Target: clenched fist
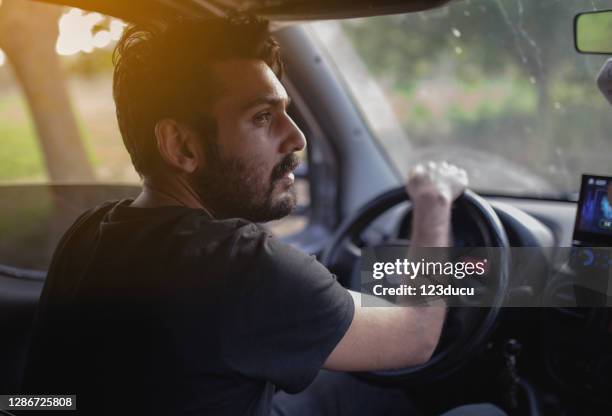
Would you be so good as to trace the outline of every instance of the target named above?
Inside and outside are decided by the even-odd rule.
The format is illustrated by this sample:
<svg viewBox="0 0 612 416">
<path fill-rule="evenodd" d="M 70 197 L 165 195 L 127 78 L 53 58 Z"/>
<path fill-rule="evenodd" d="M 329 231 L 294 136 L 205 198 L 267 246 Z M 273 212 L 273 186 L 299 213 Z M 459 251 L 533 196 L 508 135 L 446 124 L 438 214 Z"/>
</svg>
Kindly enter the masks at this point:
<svg viewBox="0 0 612 416">
<path fill-rule="evenodd" d="M 450 204 L 459 196 L 463 193 L 468 184 L 468 178 L 465 170 L 444 161 L 440 163 L 431 161 L 415 166 L 411 171 L 408 178 L 406 187 L 411 200 L 418 205 L 420 201 L 437 201 L 441 200 Z"/>
</svg>

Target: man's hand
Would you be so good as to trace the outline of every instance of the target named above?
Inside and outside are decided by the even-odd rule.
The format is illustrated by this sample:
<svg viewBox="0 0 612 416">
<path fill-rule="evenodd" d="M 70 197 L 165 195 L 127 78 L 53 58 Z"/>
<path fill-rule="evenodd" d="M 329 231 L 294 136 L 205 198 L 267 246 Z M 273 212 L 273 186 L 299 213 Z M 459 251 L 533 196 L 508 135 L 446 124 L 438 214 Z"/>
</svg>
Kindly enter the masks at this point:
<svg viewBox="0 0 612 416">
<path fill-rule="evenodd" d="M 418 203 L 422 201 L 438 200 L 442 203 L 452 203 L 458 196 L 462 194 L 468 184 L 468 178 L 464 169 L 459 168 L 444 161 L 440 163 L 431 161 L 424 164 L 420 164 L 414 167 L 409 175 L 407 183 L 407 191 L 414 203 Z"/>
<path fill-rule="evenodd" d="M 406 188 L 409 195 L 414 205 L 413 216 L 413 224 L 411 242 L 414 247 L 443 247 L 449 245 L 450 237 L 450 209 L 452 202 L 467 188 L 468 180 L 465 170 L 444 162 L 439 163 L 433 162 L 416 165 L 409 175 Z"/>
</svg>

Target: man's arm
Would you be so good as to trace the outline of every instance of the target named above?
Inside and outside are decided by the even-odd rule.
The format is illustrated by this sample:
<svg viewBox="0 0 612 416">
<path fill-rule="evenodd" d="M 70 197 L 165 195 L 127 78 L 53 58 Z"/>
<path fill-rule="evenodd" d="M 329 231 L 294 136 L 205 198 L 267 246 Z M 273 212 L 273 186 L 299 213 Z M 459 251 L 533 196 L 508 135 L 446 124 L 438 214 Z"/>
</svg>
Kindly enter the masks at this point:
<svg viewBox="0 0 612 416">
<path fill-rule="evenodd" d="M 379 307 L 361 307 L 362 294 L 350 291 L 355 303 L 355 313 L 349 329 L 325 362 L 324 368 L 342 371 L 369 371 L 399 368 L 422 364 L 429 360 L 438 343 L 446 311 L 444 306 L 416 307 L 401 307 L 390 305 Z M 464 171 L 445 163 L 438 165 L 431 163 L 424 165 L 419 165 L 411 173 L 408 180 L 407 189 L 414 206 L 413 212 L 412 247 L 444 247 L 449 245 L 451 205 L 453 200 L 462 193 L 467 185 L 467 177 Z"/>
</svg>

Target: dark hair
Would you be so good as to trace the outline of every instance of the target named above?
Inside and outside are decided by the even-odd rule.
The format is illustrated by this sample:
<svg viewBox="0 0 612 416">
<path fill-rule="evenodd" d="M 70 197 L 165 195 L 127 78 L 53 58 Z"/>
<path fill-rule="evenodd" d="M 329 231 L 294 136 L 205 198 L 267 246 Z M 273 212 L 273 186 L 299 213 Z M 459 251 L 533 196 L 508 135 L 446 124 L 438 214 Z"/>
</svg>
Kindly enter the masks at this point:
<svg viewBox="0 0 612 416">
<path fill-rule="evenodd" d="M 238 15 L 226 18 L 188 19 L 184 18 L 155 24 L 137 24 L 127 27 L 115 49 L 113 56 L 114 70 L 113 91 L 119 128 L 135 169 L 142 176 L 146 176 L 154 171 L 161 160 L 155 142 L 154 127 L 159 120 L 167 117 L 186 124 L 199 132 L 205 141 L 213 140 L 216 135 L 216 122 L 210 114 L 213 103 L 221 92 L 212 72 L 212 67 L 216 63 L 233 59 L 257 59 L 266 62 L 280 79 L 282 72 L 282 63 L 278 44 L 270 35 L 267 21 L 250 16 Z"/>
</svg>

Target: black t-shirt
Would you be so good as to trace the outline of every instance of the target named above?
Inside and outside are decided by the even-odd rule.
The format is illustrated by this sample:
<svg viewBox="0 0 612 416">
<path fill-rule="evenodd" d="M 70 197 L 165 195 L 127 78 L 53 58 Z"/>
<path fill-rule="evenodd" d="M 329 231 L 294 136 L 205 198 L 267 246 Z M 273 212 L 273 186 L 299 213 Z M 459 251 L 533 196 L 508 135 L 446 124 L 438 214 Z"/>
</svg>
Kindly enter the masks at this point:
<svg viewBox="0 0 612 416">
<path fill-rule="evenodd" d="M 202 210 L 173 206 L 146 209 L 129 206 L 130 200 L 105 204 L 82 215 L 63 237 L 55 253 L 41 298 L 26 373 L 24 392 L 77 394 L 77 406 L 81 414 L 264 415 L 269 413 L 272 397 L 277 388 L 293 394 L 307 387 L 348 328 L 353 318 L 354 306 L 350 295 L 315 258 L 273 238 L 261 227 L 240 219 L 213 220 Z"/>
</svg>

